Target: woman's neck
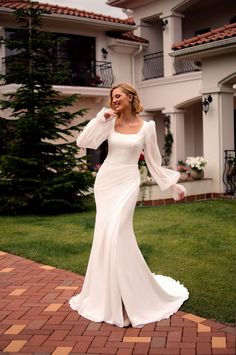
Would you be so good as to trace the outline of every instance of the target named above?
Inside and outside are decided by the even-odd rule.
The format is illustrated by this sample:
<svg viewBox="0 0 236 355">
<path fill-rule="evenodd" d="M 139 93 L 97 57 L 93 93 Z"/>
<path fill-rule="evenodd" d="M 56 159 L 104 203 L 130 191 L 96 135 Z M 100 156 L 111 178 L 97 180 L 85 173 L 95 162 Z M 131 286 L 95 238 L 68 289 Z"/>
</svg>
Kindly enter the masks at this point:
<svg viewBox="0 0 236 355">
<path fill-rule="evenodd" d="M 119 119 L 125 122 L 129 123 L 135 121 L 137 118 L 137 116 L 133 114 L 130 110 L 126 110 L 128 111 L 121 112 L 120 117 L 119 115 Z"/>
</svg>

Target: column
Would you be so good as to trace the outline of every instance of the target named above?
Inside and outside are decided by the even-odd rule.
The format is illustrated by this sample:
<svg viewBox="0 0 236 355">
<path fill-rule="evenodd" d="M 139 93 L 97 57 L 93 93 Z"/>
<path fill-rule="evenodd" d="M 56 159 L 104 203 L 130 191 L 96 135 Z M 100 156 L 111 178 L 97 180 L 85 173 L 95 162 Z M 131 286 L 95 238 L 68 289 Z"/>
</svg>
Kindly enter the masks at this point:
<svg viewBox="0 0 236 355">
<path fill-rule="evenodd" d="M 205 176 L 213 179 L 213 192 L 220 193 L 224 193 L 224 185 L 222 180 L 224 169 L 224 150 L 229 150 L 234 149 L 234 113 L 233 90 L 232 88 L 223 87 L 215 89 L 215 92 L 203 92 L 204 97 L 212 96 L 212 101 L 210 104 L 209 110 L 207 114 L 203 113 L 203 142 L 204 156 L 208 161 L 205 170 Z"/>
<path fill-rule="evenodd" d="M 169 15 L 164 16 L 164 14 L 161 18 L 165 21 L 166 20 L 169 22 L 166 26 L 165 30 L 163 30 L 163 53 L 164 59 L 163 57 L 164 63 L 164 76 L 171 76 L 174 72 L 173 64 L 174 58 L 170 57 L 169 53 L 171 52 L 171 48 L 173 44 L 174 43 L 182 40 L 182 19 L 183 15 L 182 15 L 174 13 Z"/>
<path fill-rule="evenodd" d="M 149 121 L 154 119 L 153 117 L 153 113 L 145 111 L 141 112 L 139 115 L 143 120 L 148 122 Z"/>
<path fill-rule="evenodd" d="M 175 170 L 177 165 L 178 160 L 184 160 L 184 162 L 186 158 L 185 153 L 185 115 L 184 117 L 185 111 L 181 110 L 176 110 L 175 108 L 175 110 L 167 112 L 163 112 L 163 114 L 171 116 L 170 117 L 170 130 L 173 136 L 173 140 L 172 153 L 170 161 L 170 167 Z"/>
</svg>

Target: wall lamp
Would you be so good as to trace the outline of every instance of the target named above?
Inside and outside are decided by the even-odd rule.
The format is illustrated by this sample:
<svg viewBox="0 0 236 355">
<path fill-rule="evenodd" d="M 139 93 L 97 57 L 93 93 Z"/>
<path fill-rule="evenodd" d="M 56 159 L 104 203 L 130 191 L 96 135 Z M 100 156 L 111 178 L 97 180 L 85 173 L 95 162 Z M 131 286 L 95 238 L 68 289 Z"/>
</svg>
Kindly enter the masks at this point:
<svg viewBox="0 0 236 355">
<path fill-rule="evenodd" d="M 106 48 L 102 48 L 101 51 L 104 59 L 106 59 L 108 54 L 108 52 Z"/>
<path fill-rule="evenodd" d="M 209 109 L 210 104 L 213 100 L 211 95 L 210 95 L 206 98 L 205 96 L 204 99 L 202 102 L 202 109 L 206 115 Z"/>
<path fill-rule="evenodd" d="M 160 24 L 162 28 L 163 32 L 166 28 L 167 23 L 168 25 L 168 20 L 166 19 L 162 20 L 164 19 L 160 19 Z"/>
</svg>

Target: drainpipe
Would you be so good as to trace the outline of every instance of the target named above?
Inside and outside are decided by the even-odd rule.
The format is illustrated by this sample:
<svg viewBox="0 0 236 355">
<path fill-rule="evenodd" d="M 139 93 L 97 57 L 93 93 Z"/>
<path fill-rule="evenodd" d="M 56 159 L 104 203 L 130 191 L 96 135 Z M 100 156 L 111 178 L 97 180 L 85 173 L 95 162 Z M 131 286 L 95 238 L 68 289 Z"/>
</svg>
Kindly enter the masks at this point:
<svg viewBox="0 0 236 355">
<path fill-rule="evenodd" d="M 135 85 L 135 63 L 134 59 L 136 55 L 137 55 L 142 51 L 143 47 L 144 46 L 140 45 L 138 50 L 134 53 L 132 54 L 131 63 L 131 81 L 132 85 L 136 86 Z"/>
</svg>

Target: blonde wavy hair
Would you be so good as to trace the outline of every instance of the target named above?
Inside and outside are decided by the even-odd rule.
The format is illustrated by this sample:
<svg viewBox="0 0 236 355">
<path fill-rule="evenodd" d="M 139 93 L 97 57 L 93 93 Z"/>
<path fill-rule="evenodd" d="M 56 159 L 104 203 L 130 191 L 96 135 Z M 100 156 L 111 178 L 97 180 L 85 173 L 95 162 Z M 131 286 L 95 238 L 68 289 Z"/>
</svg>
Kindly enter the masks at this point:
<svg viewBox="0 0 236 355">
<path fill-rule="evenodd" d="M 110 91 L 109 99 L 109 107 L 113 109 L 114 109 L 112 99 L 112 95 L 114 90 L 118 88 L 120 88 L 127 96 L 131 96 L 132 97 L 131 106 L 131 110 L 133 114 L 138 114 L 143 111 L 143 107 L 142 106 L 138 95 L 137 92 L 134 87 L 130 84 L 126 83 L 122 83 L 112 87 Z"/>
</svg>

